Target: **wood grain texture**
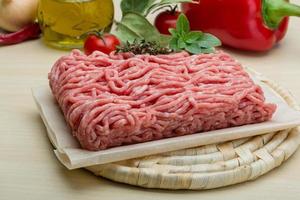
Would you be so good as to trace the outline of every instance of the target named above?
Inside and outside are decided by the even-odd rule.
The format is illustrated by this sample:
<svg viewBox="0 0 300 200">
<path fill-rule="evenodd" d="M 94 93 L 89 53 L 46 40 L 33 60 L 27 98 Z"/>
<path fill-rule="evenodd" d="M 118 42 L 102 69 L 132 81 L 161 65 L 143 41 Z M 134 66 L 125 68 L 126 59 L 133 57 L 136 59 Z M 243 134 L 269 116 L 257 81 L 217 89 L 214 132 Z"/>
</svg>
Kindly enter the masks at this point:
<svg viewBox="0 0 300 200">
<path fill-rule="evenodd" d="M 246 183 L 214 190 L 200 191 L 172 191 L 145 189 L 112 182 L 102 178 L 98 178 L 86 170 L 80 170 L 68 171 L 60 164 L 53 153 L 51 145 L 46 136 L 46 131 L 32 98 L 30 88 L 43 84 L 47 85 L 47 74 L 55 60 L 66 52 L 52 49 L 45 47 L 40 40 L 27 42 L 19 45 L 4 47 L 0 47 L 0 155 L 0 200 L 28 199 L 32 200 L 49 199 L 62 200 L 69 199 L 78 200 L 82 199 L 89 200 L 96 200 L 103 199 L 107 200 L 122 199 L 140 200 L 175 199 L 194 200 L 192 199 L 221 200 L 227 199 L 236 200 L 251 200 L 255 199 L 274 200 L 296 200 L 300 198 L 300 151 L 296 152 L 286 163 L 279 168 L 274 170 L 257 180 Z M 300 19 L 292 18 L 287 36 L 276 48 L 269 52 L 261 54 L 240 52 L 228 49 L 226 51 L 233 54 L 242 63 L 261 72 L 290 90 L 298 101 L 300 100 L 300 40 L 299 36 L 300 30 Z M 300 4 L 300 0 L 296 0 L 292 2 Z"/>
</svg>

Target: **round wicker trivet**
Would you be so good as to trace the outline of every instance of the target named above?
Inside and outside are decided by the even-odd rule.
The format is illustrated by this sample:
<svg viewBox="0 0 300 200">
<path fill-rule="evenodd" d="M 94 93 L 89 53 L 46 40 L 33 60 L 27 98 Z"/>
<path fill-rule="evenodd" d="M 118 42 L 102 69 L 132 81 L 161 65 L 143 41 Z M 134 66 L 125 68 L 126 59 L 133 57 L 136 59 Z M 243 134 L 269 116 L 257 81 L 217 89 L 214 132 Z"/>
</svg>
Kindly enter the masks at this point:
<svg viewBox="0 0 300 200">
<path fill-rule="evenodd" d="M 208 145 L 151 156 L 109 164 L 92 166 L 87 168 L 96 175 L 104 177 L 115 181 L 148 188 L 177 189 L 190 189 L 195 190 L 216 188 L 243 182 L 255 179 L 262 175 L 279 166 L 293 154 L 299 146 L 300 140 L 300 129 L 297 127 L 292 129 L 273 132 L 258 136 L 240 139 L 223 143 Z M 295 109 L 299 109 L 297 103 L 288 91 L 275 83 L 263 77 L 259 74 L 255 74 L 264 82 L 285 99 L 288 104 Z"/>
</svg>

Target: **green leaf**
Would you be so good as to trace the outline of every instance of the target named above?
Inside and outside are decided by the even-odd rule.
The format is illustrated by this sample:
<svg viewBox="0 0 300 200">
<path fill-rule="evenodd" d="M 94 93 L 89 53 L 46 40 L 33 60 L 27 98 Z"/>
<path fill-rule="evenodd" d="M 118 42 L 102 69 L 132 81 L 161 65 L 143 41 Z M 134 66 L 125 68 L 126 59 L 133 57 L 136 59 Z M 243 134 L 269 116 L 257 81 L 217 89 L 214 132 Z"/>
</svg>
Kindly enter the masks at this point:
<svg viewBox="0 0 300 200">
<path fill-rule="evenodd" d="M 178 42 L 177 38 L 172 38 L 169 43 L 169 47 L 174 50 L 176 51 L 179 50 L 178 45 L 177 46 Z"/>
<path fill-rule="evenodd" d="M 185 35 L 184 40 L 185 38 L 185 42 L 190 44 L 193 43 L 199 39 L 203 36 L 203 33 L 199 31 L 192 31 L 194 32 L 189 32 L 189 33 Z"/>
<path fill-rule="evenodd" d="M 200 31 L 190 31 L 190 29 L 189 22 L 187 18 L 184 14 L 180 14 L 180 15 L 177 20 L 176 26 L 176 30 L 172 29 L 169 30 L 172 35 L 172 38 L 169 47 L 175 50 L 185 50 L 193 54 L 204 53 L 211 53 L 215 51 L 214 47 L 219 46 L 221 45 L 221 41 L 216 37 L 213 35 L 208 33 L 204 33 Z"/>
<path fill-rule="evenodd" d="M 176 29 L 179 34 L 179 35 L 183 36 L 189 32 L 190 31 L 190 27 L 189 22 L 187 18 L 184 14 L 180 14 L 177 20 L 176 27 Z"/>
<path fill-rule="evenodd" d="M 142 38 L 142 36 L 137 33 L 126 25 L 122 23 L 117 22 L 116 25 L 117 25 L 117 29 L 114 31 L 111 32 L 118 37 L 123 43 L 129 42 L 133 42 L 135 40 L 141 40 Z"/>
<path fill-rule="evenodd" d="M 204 48 L 208 48 L 212 46 L 210 42 L 206 41 L 199 40 L 195 43 L 197 43 L 199 47 Z"/>
<path fill-rule="evenodd" d="M 182 39 L 184 38 L 178 38 L 177 43 L 178 48 L 180 49 L 184 49 L 186 46 L 186 44 L 184 40 Z"/>
<path fill-rule="evenodd" d="M 156 0 L 122 0 L 121 3 L 121 8 L 123 15 L 123 17 L 126 13 L 131 12 L 135 12 L 140 14 L 145 15 L 145 11 L 150 7 L 151 7 Z"/>
<path fill-rule="evenodd" d="M 180 3 L 194 3 L 194 1 L 192 0 L 162 0 L 157 3 L 152 4 L 147 10 L 146 13 L 146 15 L 164 6 L 169 5 Z M 139 0 L 142 1 L 144 0 Z"/>
<path fill-rule="evenodd" d="M 200 41 L 204 42 L 204 41 L 211 46 L 217 47 L 215 46 L 221 46 L 222 43 L 221 42 L 218 38 L 213 35 L 208 33 L 204 33 L 200 39 Z"/>
<path fill-rule="evenodd" d="M 176 29 L 172 28 L 169 28 L 168 31 L 170 32 L 173 37 L 177 37 L 178 33 L 177 33 Z"/>
<path fill-rule="evenodd" d="M 200 47 L 195 43 L 187 45 L 185 49 L 189 52 L 193 54 L 197 54 L 202 53 L 202 51 L 201 47 Z"/>
<path fill-rule="evenodd" d="M 204 53 L 211 53 L 215 52 L 215 48 L 213 47 L 209 47 L 211 48 L 201 48 L 201 52 Z"/>
<path fill-rule="evenodd" d="M 139 14 L 131 12 L 128 12 L 128 13 L 124 15 L 121 21 L 117 23 L 117 28 L 115 32 L 114 33 L 123 43 L 127 41 L 132 42 L 136 39 L 144 39 L 147 41 L 161 41 L 162 36 L 161 35 L 153 25 L 143 16 Z"/>
</svg>

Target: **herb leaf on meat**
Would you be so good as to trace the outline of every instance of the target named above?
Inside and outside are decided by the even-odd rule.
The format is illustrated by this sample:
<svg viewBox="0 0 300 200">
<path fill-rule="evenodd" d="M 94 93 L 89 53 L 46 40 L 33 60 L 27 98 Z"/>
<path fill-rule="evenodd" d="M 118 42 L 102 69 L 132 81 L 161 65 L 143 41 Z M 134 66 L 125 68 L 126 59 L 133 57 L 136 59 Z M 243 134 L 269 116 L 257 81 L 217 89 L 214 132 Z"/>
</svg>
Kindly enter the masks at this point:
<svg viewBox="0 0 300 200">
<path fill-rule="evenodd" d="M 169 43 L 169 47 L 174 50 L 176 51 L 185 50 L 192 54 L 207 53 L 211 53 L 215 51 L 215 47 L 220 46 L 221 42 L 218 38 L 213 35 L 208 33 L 204 33 L 200 31 L 190 31 L 190 26 L 189 22 L 187 18 L 184 14 L 180 14 L 177 21 L 176 25 L 176 29 L 171 28 L 169 31 L 171 33 L 172 37 Z"/>
</svg>

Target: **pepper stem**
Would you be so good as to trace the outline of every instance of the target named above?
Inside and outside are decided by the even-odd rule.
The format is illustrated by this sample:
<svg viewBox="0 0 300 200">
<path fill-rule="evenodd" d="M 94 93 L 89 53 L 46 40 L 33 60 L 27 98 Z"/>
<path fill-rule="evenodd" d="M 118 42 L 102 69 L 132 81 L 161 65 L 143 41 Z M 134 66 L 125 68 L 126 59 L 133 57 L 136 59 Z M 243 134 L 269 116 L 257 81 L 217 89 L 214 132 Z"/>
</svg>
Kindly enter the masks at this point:
<svg viewBox="0 0 300 200">
<path fill-rule="evenodd" d="M 263 0 L 262 9 L 264 20 L 267 26 L 271 28 L 277 28 L 284 17 L 291 16 L 300 16 L 300 6 L 290 3 L 286 0 Z"/>
</svg>

